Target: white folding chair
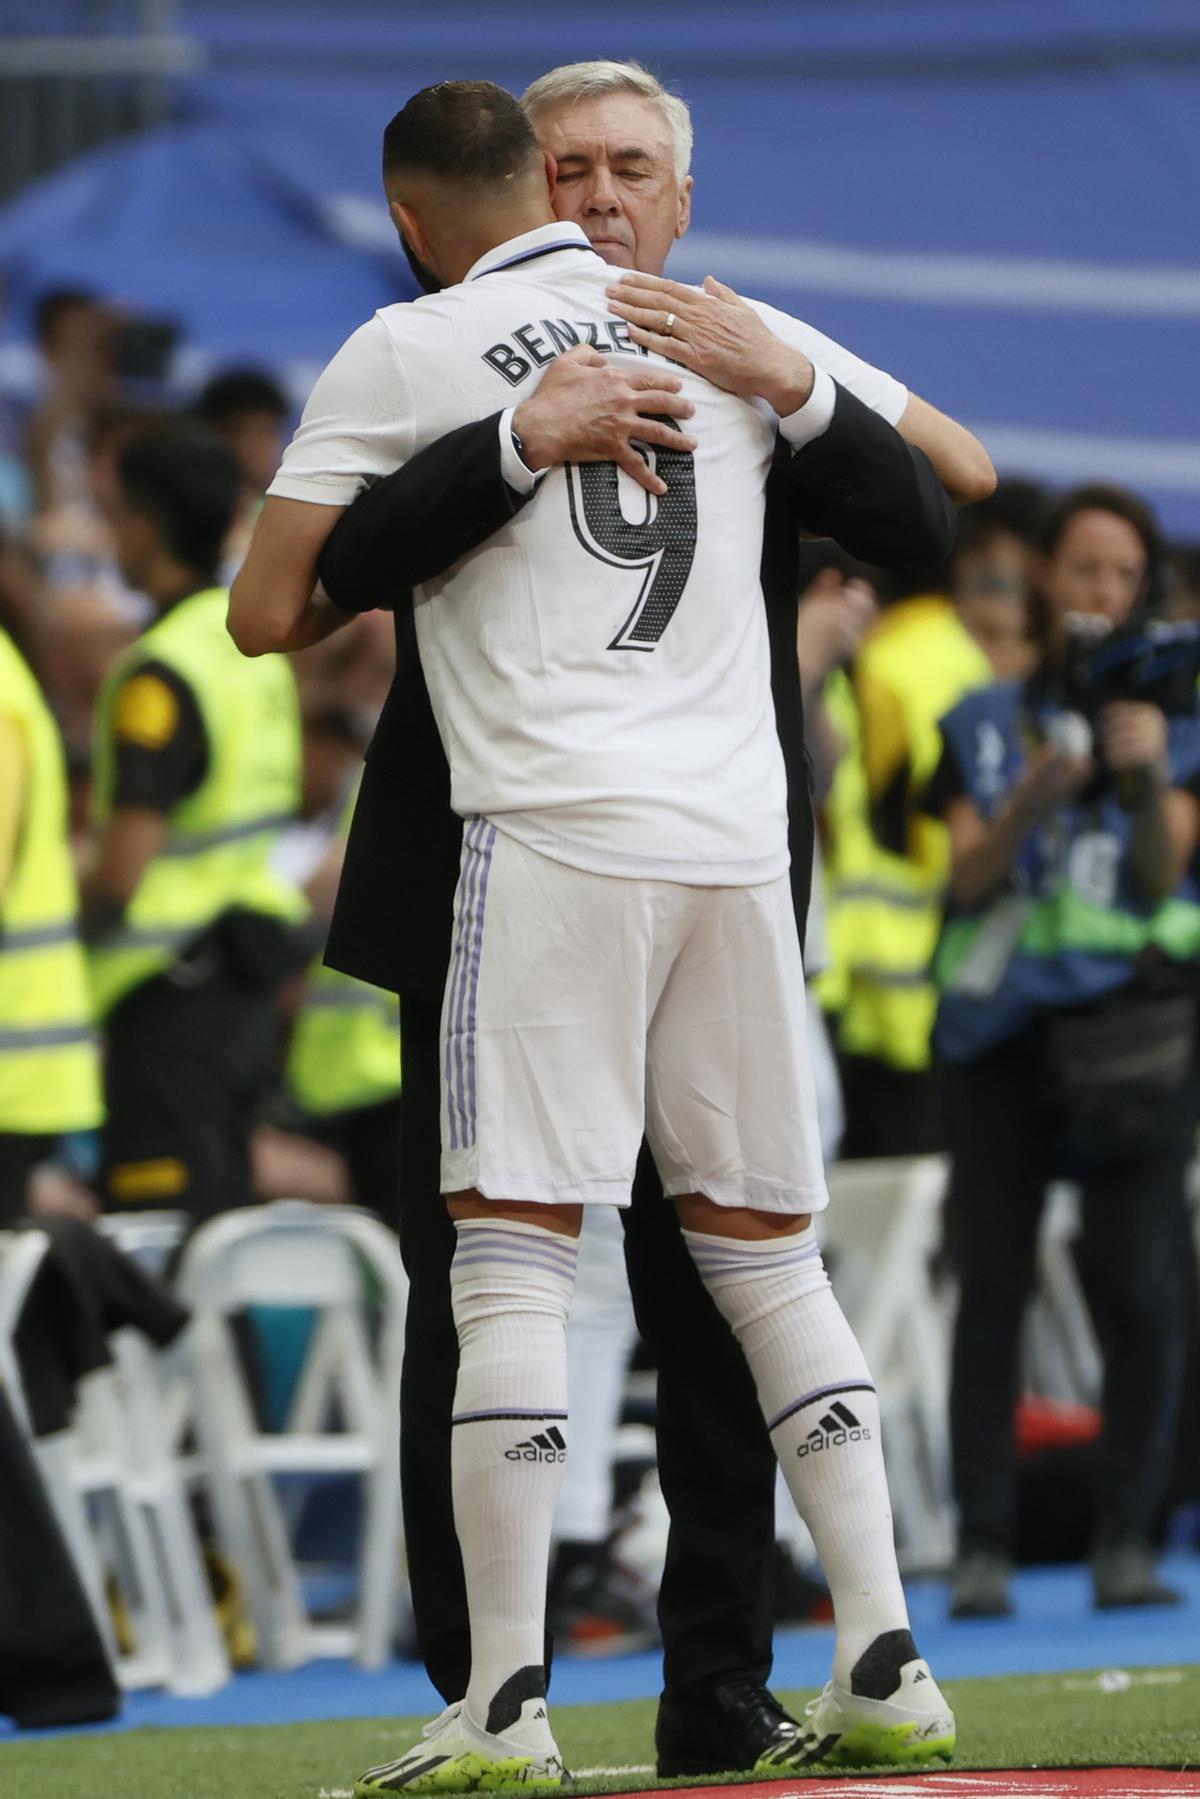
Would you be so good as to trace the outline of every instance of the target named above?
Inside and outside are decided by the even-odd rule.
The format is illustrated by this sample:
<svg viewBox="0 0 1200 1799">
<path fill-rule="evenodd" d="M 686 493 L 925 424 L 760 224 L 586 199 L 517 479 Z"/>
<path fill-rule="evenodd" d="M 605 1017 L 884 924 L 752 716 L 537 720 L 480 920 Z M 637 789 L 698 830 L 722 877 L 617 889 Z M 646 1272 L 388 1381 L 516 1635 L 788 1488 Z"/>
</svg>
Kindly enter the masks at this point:
<svg viewBox="0 0 1200 1799">
<path fill-rule="evenodd" d="M 15 1413 L 27 1432 L 53 1510 L 81 1580 L 106 1649 L 121 1685 L 127 1688 L 163 1685 L 182 1691 L 211 1690 L 211 1684 L 196 1686 L 192 1667 L 177 1681 L 173 1648 L 173 1573 L 165 1562 L 162 1543 L 156 1541 L 138 1481 L 129 1428 L 113 1368 L 98 1369 L 78 1382 L 74 1420 L 67 1429 L 35 1439 L 13 1340 L 21 1313 L 50 1244 L 43 1232 L 23 1231 L 9 1236 L 0 1255 L 0 1370 L 13 1397 Z M 106 1585 L 110 1576 L 125 1610 L 136 1647 L 128 1654 L 119 1651 Z"/>
<path fill-rule="evenodd" d="M 26 1434 L 31 1434 L 30 1421 L 15 1346 L 15 1336 L 25 1304 L 49 1247 L 49 1239 L 41 1230 L 25 1229 L 18 1231 L 0 1231 L 0 1379 L 4 1382 L 16 1417 Z"/>
<path fill-rule="evenodd" d="M 190 1222 L 186 1213 L 177 1211 L 145 1211 L 103 1215 L 96 1220 L 96 1228 L 154 1277 L 162 1277 L 172 1256 L 184 1239 Z"/>
<path fill-rule="evenodd" d="M 363 1666 L 380 1667 L 388 1658 L 400 1567 L 399 1388 L 407 1283 L 395 1238 L 376 1219 L 350 1208 L 279 1202 L 225 1214 L 197 1230 L 182 1257 L 177 1286 L 193 1310 L 190 1347 L 196 1378 L 197 1417 L 217 1529 L 226 1554 L 242 1574 L 266 1665 L 287 1668 L 317 1655 L 355 1655 Z M 274 1476 L 340 1474 L 360 1475 L 365 1488 L 356 1621 L 350 1627 L 314 1622 L 308 1615 Z M 318 1315 L 284 1430 L 265 1432 L 256 1420 L 231 1324 L 231 1314 L 256 1306 L 312 1308 Z M 367 1275 L 375 1285 L 381 1315 L 372 1347 L 364 1290 Z"/>
<path fill-rule="evenodd" d="M 899 1553 L 905 1566 L 926 1569 L 944 1568 L 953 1554 L 954 1526 L 951 1499 L 948 1412 L 949 1337 L 946 1295 L 934 1283 L 932 1267 L 940 1239 L 942 1208 L 948 1172 L 944 1157 L 921 1157 L 843 1162 L 828 1170 L 831 1205 L 816 1221 L 837 1296 L 859 1339 L 878 1388 Z"/>
</svg>

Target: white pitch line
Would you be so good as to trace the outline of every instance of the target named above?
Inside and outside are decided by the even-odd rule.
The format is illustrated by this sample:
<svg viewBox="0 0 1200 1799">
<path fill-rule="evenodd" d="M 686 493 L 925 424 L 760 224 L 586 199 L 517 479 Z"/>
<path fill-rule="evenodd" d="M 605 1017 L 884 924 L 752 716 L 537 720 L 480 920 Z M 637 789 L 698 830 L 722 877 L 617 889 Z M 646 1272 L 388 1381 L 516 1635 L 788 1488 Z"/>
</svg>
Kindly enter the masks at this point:
<svg viewBox="0 0 1200 1799">
<path fill-rule="evenodd" d="M 650 1764 L 636 1764 L 613 1767 L 600 1766 L 572 1770 L 577 1778 L 596 1778 L 634 1774 L 652 1774 L 655 1768 Z"/>
</svg>

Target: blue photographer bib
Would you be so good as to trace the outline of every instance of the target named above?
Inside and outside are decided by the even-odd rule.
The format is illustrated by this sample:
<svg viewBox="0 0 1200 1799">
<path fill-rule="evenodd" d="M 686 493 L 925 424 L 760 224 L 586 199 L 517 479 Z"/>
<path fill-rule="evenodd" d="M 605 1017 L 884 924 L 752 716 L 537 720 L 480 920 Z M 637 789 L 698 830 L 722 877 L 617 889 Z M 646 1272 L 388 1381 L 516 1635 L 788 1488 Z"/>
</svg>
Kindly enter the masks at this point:
<svg viewBox="0 0 1200 1799">
<path fill-rule="evenodd" d="M 950 1061 L 968 1060 L 1017 1033 L 1040 1012 L 1080 1005 L 1116 990 L 1131 979 L 1138 955 L 1150 945 L 1180 963 L 1200 955 L 1200 890 L 1194 866 L 1169 898 L 1149 904 L 1138 897 L 1131 868 L 1132 819 L 1106 784 L 1098 794 L 1069 803 L 1027 838 L 1007 888 L 970 914 L 949 907 L 934 964 L 940 995 L 934 1042 L 939 1055 Z M 943 739 L 957 761 L 966 795 L 988 821 L 1000 811 L 1025 771 L 1031 752 L 1060 708 L 1018 683 L 1004 683 L 969 694 L 941 723 Z M 1190 787 L 1200 780 L 1200 714 L 1168 719 L 1169 780 L 1172 786 Z"/>
</svg>

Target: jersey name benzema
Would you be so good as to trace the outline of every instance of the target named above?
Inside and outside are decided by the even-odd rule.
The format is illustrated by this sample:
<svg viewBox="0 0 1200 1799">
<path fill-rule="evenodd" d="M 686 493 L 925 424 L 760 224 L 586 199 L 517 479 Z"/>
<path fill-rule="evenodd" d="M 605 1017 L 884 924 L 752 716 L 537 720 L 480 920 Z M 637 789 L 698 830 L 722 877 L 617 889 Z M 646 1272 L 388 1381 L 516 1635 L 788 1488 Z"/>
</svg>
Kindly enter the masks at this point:
<svg viewBox="0 0 1200 1799">
<path fill-rule="evenodd" d="M 382 310 L 350 338 L 319 378 L 270 493 L 338 506 L 452 429 L 520 403 L 557 356 L 581 342 L 619 359 L 676 373 L 696 410 L 685 429 L 699 441 L 696 453 L 647 450 L 668 491 L 654 499 L 613 464 L 566 465 L 547 472 L 530 502 L 503 529 L 413 596 L 420 656 L 451 773 L 452 805 L 464 819 L 483 815 L 534 850 L 586 870 L 704 884 L 753 884 L 774 878 L 788 866 L 785 779 L 772 702 L 767 631 L 759 578 L 765 489 L 779 422 L 767 405 L 727 395 L 688 371 L 640 352 L 607 307 L 612 273 L 576 227 L 556 224 L 496 247 L 454 289 Z M 787 316 L 759 307 L 768 324 L 894 422 L 908 399 L 903 386 Z"/>
</svg>

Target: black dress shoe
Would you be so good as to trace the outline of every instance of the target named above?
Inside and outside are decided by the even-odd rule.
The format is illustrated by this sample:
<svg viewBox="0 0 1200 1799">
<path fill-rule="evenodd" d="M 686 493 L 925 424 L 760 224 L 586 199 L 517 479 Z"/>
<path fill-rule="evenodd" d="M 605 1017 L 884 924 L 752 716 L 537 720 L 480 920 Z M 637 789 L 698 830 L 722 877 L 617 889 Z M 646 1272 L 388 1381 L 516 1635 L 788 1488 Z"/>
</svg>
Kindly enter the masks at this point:
<svg viewBox="0 0 1200 1799">
<path fill-rule="evenodd" d="M 656 1726 L 656 1771 L 659 1778 L 753 1771 L 762 1756 L 783 1750 L 802 1734 L 802 1726 L 789 1715 L 763 1682 L 750 1678 L 728 1680 L 704 1695 L 675 1699 L 664 1696 L 659 1705 Z"/>
</svg>

